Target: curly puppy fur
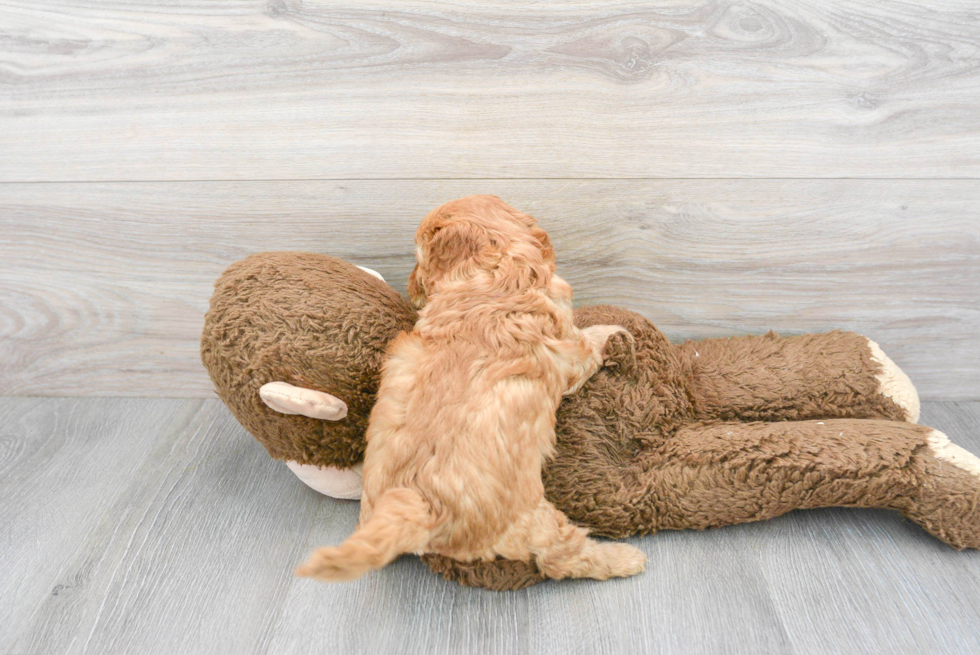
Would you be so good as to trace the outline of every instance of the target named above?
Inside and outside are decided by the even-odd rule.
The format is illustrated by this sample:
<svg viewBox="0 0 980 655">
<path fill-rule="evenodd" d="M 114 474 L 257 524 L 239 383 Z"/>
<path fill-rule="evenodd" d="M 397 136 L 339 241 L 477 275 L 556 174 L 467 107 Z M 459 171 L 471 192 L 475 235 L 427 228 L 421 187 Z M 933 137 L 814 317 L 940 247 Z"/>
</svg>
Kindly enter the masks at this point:
<svg viewBox="0 0 980 655">
<path fill-rule="evenodd" d="M 497 557 L 534 562 L 549 578 L 586 577 L 602 579 L 636 574 L 644 569 L 645 554 L 626 544 L 596 542 L 545 499 L 542 472 L 543 463 L 555 453 L 555 414 L 563 395 L 577 391 L 601 365 L 605 342 L 622 327 L 601 324 L 581 331 L 573 323 L 570 286 L 554 273 L 556 258 L 547 235 L 531 218 L 491 196 L 474 196 L 447 203 L 426 216 L 416 235 L 418 263 L 410 278 L 409 295 L 420 311 L 414 331 L 400 334 L 391 345 L 368 429 L 360 526 L 340 547 L 318 549 L 296 574 L 329 581 L 349 580 L 386 564 L 405 552 L 434 553 L 461 561 L 492 560 Z"/>
</svg>

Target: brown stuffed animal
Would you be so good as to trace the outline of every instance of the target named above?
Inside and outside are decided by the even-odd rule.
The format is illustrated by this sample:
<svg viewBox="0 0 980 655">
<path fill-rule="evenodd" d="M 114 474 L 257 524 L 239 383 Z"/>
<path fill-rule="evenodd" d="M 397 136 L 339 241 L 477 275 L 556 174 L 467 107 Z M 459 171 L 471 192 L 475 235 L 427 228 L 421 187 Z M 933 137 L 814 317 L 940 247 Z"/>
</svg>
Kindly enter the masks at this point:
<svg viewBox="0 0 980 655">
<path fill-rule="evenodd" d="M 846 506 L 896 509 L 954 548 L 980 548 L 980 459 L 950 442 L 943 433 L 918 425 L 918 397 L 908 378 L 866 337 L 844 332 L 781 338 L 775 334 L 672 344 L 649 321 L 632 312 L 609 305 L 576 309 L 577 325 L 620 324 L 632 333 L 634 344 L 618 337 L 606 349 L 611 363 L 560 405 L 557 418 L 557 454 L 543 473 L 547 497 L 572 520 L 603 536 L 618 537 L 667 529 L 704 528 L 768 519 L 799 508 Z M 411 305 L 376 275 L 331 257 L 305 253 L 277 252 L 254 255 L 229 267 L 216 283 L 202 338 L 202 358 L 223 401 L 274 458 L 285 460 L 306 483 L 332 496 L 360 497 L 358 465 L 364 452 L 364 435 L 387 345 L 401 330 L 410 330 L 417 316 Z M 425 560 L 433 570 L 462 583 L 496 589 L 518 589 L 544 579 L 533 563 L 505 560 L 466 563 L 426 554 Z"/>
</svg>

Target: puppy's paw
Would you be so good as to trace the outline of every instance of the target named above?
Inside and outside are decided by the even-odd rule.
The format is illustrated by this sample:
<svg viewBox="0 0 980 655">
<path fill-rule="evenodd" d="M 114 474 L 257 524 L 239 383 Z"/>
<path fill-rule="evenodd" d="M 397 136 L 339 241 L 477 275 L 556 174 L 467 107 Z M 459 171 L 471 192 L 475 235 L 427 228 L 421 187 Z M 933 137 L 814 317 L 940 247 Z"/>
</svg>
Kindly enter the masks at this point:
<svg viewBox="0 0 980 655">
<path fill-rule="evenodd" d="M 644 552 L 628 544 L 622 543 L 604 543 L 600 545 L 607 574 L 605 577 L 626 577 L 638 574 L 645 570 L 646 556 Z"/>
<path fill-rule="evenodd" d="M 636 343 L 633 334 L 621 328 L 608 337 L 603 350 L 603 366 L 614 369 L 619 373 L 630 375 L 636 371 Z"/>
<path fill-rule="evenodd" d="M 624 327 L 617 325 L 594 325 L 582 329 L 581 333 L 597 353 L 602 353 L 609 339 L 614 335 L 624 333 L 629 336 L 628 332 Z"/>
</svg>

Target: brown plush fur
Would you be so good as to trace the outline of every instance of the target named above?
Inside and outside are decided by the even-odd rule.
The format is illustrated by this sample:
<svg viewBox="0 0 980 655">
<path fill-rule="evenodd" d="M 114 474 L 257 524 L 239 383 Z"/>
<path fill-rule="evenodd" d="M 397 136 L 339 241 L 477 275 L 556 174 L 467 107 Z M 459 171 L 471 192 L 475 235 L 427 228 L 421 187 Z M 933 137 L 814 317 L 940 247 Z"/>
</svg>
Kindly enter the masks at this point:
<svg viewBox="0 0 980 655">
<path fill-rule="evenodd" d="M 360 525 L 351 538 L 337 548 L 319 548 L 296 574 L 328 581 L 352 579 L 407 552 L 432 552 L 463 561 L 491 560 L 498 556 L 533 561 L 552 578 L 625 576 L 641 572 L 646 556 L 628 544 L 596 543 L 545 500 L 541 474 L 543 462 L 554 453 L 555 412 L 564 394 L 576 391 L 600 366 L 606 340 L 619 326 L 593 326 L 583 333 L 573 325 L 570 287 L 554 273 L 554 255 L 547 236 L 531 219 L 492 197 L 478 196 L 447 204 L 427 215 L 417 233 L 418 265 L 411 275 L 413 300 L 423 306 L 413 332 L 400 334 L 391 345 L 366 436 Z"/>
<path fill-rule="evenodd" d="M 380 379 L 381 368 L 388 345 L 400 331 L 411 330 L 418 316 L 401 295 L 369 274 L 345 262 L 315 254 L 288 252 L 267 252 L 231 265 L 216 283 L 202 338 L 202 360 L 212 376 L 216 392 L 241 424 L 261 442 L 273 458 L 323 466 L 350 467 L 364 459 L 364 436 Z M 349 410 L 346 420 L 335 422 L 277 413 L 262 402 L 257 391 L 266 382 L 278 380 L 336 395 L 347 403 Z"/>
<path fill-rule="evenodd" d="M 704 528 L 770 518 L 797 508 L 841 505 L 895 509 L 956 548 L 980 548 L 980 484 L 977 477 L 937 458 L 925 442 L 929 429 L 905 422 L 903 409 L 878 392 L 879 367 L 872 359 L 866 338 L 843 332 L 785 338 L 772 335 L 671 344 L 651 323 L 637 314 L 614 307 L 584 307 L 575 311 L 576 326 L 620 324 L 629 329 L 634 342 L 613 336 L 607 348 L 608 363 L 575 394 L 564 399 L 557 412 L 556 454 L 543 471 L 546 498 L 571 519 L 599 534 L 616 537 L 665 529 Z M 408 303 L 384 283 L 333 257 L 295 253 L 270 253 L 252 256 L 230 268 L 217 283 L 202 342 L 203 356 L 220 395 L 247 429 L 277 458 L 348 467 L 362 458 L 366 420 L 376 391 L 382 353 L 397 332 L 411 329 L 416 317 Z M 257 387 L 276 379 L 329 392 L 349 402 L 350 414 L 336 423 L 274 413 L 259 401 Z M 531 561 L 462 562 L 437 555 L 423 556 L 433 570 L 462 583 L 497 589 L 519 588 L 546 578 Z"/>
</svg>

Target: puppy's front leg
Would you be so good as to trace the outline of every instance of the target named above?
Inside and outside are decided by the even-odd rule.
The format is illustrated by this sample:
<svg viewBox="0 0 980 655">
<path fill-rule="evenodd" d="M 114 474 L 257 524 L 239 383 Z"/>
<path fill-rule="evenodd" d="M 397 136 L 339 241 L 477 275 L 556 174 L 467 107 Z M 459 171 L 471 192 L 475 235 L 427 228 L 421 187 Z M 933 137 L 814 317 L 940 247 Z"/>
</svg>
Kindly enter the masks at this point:
<svg viewBox="0 0 980 655">
<path fill-rule="evenodd" d="M 584 336 L 593 348 L 601 363 L 604 361 L 604 352 L 608 339 L 613 335 L 619 333 L 623 333 L 631 344 L 633 341 L 633 336 L 624 327 L 617 325 L 594 325 L 581 330 L 582 335 Z"/>
<path fill-rule="evenodd" d="M 571 343 L 578 347 L 569 348 L 563 353 L 567 357 L 569 370 L 568 381 L 568 388 L 562 395 L 569 395 L 578 391 L 581 387 L 602 365 L 604 360 L 603 355 L 606 343 L 611 335 L 621 332 L 629 334 L 623 326 L 613 325 L 595 325 L 580 330 L 581 341 Z"/>
</svg>

